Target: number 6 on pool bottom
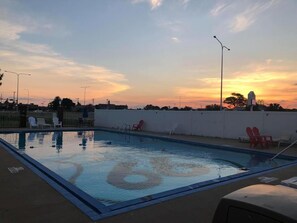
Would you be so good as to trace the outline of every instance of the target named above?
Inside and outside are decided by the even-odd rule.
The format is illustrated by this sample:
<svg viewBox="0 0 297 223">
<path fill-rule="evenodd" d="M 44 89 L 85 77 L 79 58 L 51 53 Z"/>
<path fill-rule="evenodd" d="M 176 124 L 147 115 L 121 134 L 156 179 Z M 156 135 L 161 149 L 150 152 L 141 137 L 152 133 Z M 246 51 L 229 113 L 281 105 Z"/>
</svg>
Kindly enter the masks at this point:
<svg viewBox="0 0 297 223">
<path fill-rule="evenodd" d="M 200 175 L 208 173 L 209 169 L 200 165 L 191 163 L 178 163 L 172 164 L 168 158 L 157 157 L 151 159 L 151 163 L 156 173 L 151 171 L 143 170 L 132 170 L 137 164 L 137 162 L 121 162 L 114 166 L 114 167 L 107 177 L 107 182 L 112 185 L 122 189 L 131 190 L 138 190 L 150 188 L 159 185 L 161 182 L 161 175 L 173 177 L 188 177 Z M 140 182 L 129 182 L 125 180 L 126 177 L 131 175 L 140 175 L 144 176 L 147 180 Z M 187 172 L 178 172 L 173 170 L 177 167 L 178 168 L 191 169 L 191 171 Z"/>
</svg>

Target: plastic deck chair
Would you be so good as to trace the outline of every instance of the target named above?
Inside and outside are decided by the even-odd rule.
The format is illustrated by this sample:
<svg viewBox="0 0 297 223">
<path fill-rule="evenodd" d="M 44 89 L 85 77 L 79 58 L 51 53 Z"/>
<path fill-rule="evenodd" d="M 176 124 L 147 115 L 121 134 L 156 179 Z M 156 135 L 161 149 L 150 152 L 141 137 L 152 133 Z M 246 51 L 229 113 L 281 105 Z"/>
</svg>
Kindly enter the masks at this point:
<svg viewBox="0 0 297 223">
<path fill-rule="evenodd" d="M 273 143 L 272 136 L 266 135 L 261 135 L 258 128 L 257 127 L 253 127 L 253 129 L 252 130 L 254 135 L 258 140 L 259 141 L 261 140 L 263 146 L 267 147 L 267 148 L 270 146 L 268 145 Z"/>
<path fill-rule="evenodd" d="M 29 118 L 28 116 L 28 120 L 30 128 L 32 128 L 36 127 L 37 129 L 38 126 L 36 122 L 36 119 L 34 117 L 30 116 Z"/>
<path fill-rule="evenodd" d="M 133 130 L 137 131 L 141 131 L 143 127 L 144 121 L 142 120 L 140 120 L 139 123 L 135 124 L 133 124 L 132 129 Z"/>
<path fill-rule="evenodd" d="M 53 117 L 52 119 L 53 123 L 53 126 L 54 128 L 58 127 L 62 127 L 62 122 L 59 122 L 59 119 L 57 117 Z"/>
<path fill-rule="evenodd" d="M 46 123 L 44 118 L 37 118 L 37 125 L 41 127 L 41 128 L 46 127 L 51 127 L 51 125 Z"/>
<path fill-rule="evenodd" d="M 288 145 L 292 143 L 293 141 L 292 135 L 288 134 L 284 134 L 284 135 L 277 139 L 274 139 L 273 141 L 278 143 L 278 149 L 281 145 L 282 144 L 288 144 Z"/>
<path fill-rule="evenodd" d="M 250 147 L 253 148 L 255 148 L 258 144 L 259 143 L 257 139 L 254 135 L 252 129 L 249 127 L 247 127 L 246 130 L 247 135 L 248 135 L 250 143 Z"/>
</svg>

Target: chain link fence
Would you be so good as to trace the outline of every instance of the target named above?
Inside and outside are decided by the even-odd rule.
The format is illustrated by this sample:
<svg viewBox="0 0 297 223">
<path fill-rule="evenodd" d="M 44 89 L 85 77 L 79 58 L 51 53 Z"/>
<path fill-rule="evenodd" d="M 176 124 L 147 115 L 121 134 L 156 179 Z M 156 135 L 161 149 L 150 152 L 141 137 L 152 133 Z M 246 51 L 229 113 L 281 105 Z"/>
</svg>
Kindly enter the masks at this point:
<svg viewBox="0 0 297 223">
<path fill-rule="evenodd" d="M 88 118 L 82 118 L 82 113 L 80 112 L 64 112 L 63 115 L 63 126 L 66 127 L 74 127 L 89 126 L 93 126 L 94 120 L 94 112 L 89 112 L 88 114 Z M 16 111 L 0 111 L 0 128 L 19 128 L 20 126 L 21 116 L 20 112 Z M 28 111 L 26 117 L 27 127 L 29 127 L 28 121 L 28 117 L 33 116 L 31 117 L 38 118 L 44 118 L 46 122 L 47 123 L 52 125 L 53 124 L 52 117 L 57 113 L 55 112 L 34 112 Z"/>
</svg>

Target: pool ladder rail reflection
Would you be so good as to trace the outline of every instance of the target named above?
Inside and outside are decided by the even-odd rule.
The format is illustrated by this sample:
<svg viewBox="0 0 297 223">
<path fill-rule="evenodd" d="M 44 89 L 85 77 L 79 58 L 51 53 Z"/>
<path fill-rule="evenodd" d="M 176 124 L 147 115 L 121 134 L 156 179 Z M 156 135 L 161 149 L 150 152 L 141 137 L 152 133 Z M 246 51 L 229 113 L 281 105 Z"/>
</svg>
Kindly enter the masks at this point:
<svg viewBox="0 0 297 223">
<path fill-rule="evenodd" d="M 282 150 L 274 156 L 271 158 L 271 161 L 283 153 L 297 143 L 297 140 L 296 140 L 293 142 L 288 146 Z"/>
<path fill-rule="evenodd" d="M 130 132 L 131 130 L 131 125 L 126 123 L 125 122 L 122 126 L 121 130 L 124 132 Z"/>
</svg>

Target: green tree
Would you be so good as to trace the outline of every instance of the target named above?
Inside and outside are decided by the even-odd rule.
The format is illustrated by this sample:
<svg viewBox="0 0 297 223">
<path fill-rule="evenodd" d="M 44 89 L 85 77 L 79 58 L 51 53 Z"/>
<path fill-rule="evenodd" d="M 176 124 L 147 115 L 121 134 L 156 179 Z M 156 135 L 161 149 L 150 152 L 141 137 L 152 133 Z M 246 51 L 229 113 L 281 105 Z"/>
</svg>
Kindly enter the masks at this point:
<svg viewBox="0 0 297 223">
<path fill-rule="evenodd" d="M 168 106 L 164 106 L 160 109 L 163 110 L 169 110 L 171 108 Z"/>
<path fill-rule="evenodd" d="M 220 106 L 216 104 L 212 104 L 210 105 L 206 105 L 205 109 L 208 110 L 216 111 L 220 110 Z"/>
<path fill-rule="evenodd" d="M 181 108 L 181 110 L 188 111 L 192 110 L 192 107 L 186 106 L 183 108 Z"/>
<path fill-rule="evenodd" d="M 160 110 L 160 107 L 159 106 L 155 106 L 151 104 L 147 105 L 144 107 L 144 110 Z"/>
<path fill-rule="evenodd" d="M 232 107 L 230 108 L 237 107 L 245 107 L 247 104 L 247 100 L 242 94 L 238 93 L 232 93 L 231 95 L 233 96 L 228 97 L 224 100 L 224 104 L 225 103 L 229 105 L 228 107 Z"/>
<path fill-rule="evenodd" d="M 281 106 L 279 106 L 281 105 L 276 103 L 272 103 L 267 107 L 267 111 L 282 111 L 285 109 Z"/>
<path fill-rule="evenodd" d="M 66 110 L 71 111 L 74 106 L 75 108 L 75 104 L 71 99 L 67 98 L 63 98 L 61 102 L 61 106 Z"/>
<path fill-rule="evenodd" d="M 48 107 L 51 109 L 56 111 L 60 105 L 61 101 L 61 98 L 58 96 L 56 96 L 53 101 L 48 104 Z"/>
<path fill-rule="evenodd" d="M 170 109 L 171 110 L 178 111 L 179 109 L 179 108 L 175 106 Z"/>
</svg>

